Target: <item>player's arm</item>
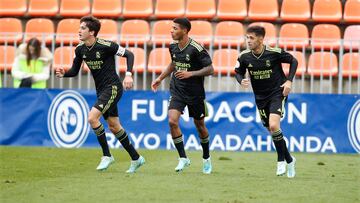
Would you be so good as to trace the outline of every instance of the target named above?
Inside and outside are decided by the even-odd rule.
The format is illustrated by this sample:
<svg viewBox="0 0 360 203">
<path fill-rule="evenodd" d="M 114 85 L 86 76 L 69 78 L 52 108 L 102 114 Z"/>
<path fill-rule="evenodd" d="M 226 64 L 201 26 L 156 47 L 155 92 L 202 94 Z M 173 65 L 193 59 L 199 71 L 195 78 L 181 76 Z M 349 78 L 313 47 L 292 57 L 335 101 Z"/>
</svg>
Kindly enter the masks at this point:
<svg viewBox="0 0 360 203">
<path fill-rule="evenodd" d="M 113 42 L 111 42 L 110 50 L 112 55 L 113 54 L 121 57 L 125 57 L 126 58 L 127 68 L 125 75 L 125 77 L 123 81 L 123 85 L 125 90 L 131 89 L 133 86 L 133 81 L 132 74 L 134 62 L 134 54 L 129 50 Z"/>
<path fill-rule="evenodd" d="M 249 85 L 249 78 L 248 80 L 245 76 L 246 70 L 245 66 L 242 66 L 241 63 L 241 56 L 239 56 L 236 63 L 235 68 L 235 77 L 237 81 L 243 88 L 247 88 Z"/>
<path fill-rule="evenodd" d="M 282 50 L 280 54 L 280 62 L 283 63 L 290 63 L 289 74 L 285 83 L 284 83 L 280 86 L 283 87 L 283 95 L 286 96 L 290 93 L 293 79 L 295 76 L 298 64 L 298 63 L 297 59 L 287 52 Z"/>
<path fill-rule="evenodd" d="M 170 75 L 175 69 L 175 65 L 171 62 L 167 67 L 167 68 L 163 70 L 161 74 L 152 82 L 151 87 L 153 91 L 156 91 L 158 87 L 161 83 L 161 81 Z"/>
<path fill-rule="evenodd" d="M 289 70 L 289 74 L 287 78 L 287 80 L 292 81 L 295 76 L 298 64 L 298 62 L 296 58 L 294 57 L 289 53 L 285 51 L 282 51 L 280 55 L 280 62 L 282 63 L 286 63 L 290 64 Z"/>
<path fill-rule="evenodd" d="M 123 85 L 125 89 L 126 90 L 131 89 L 133 86 L 133 82 L 132 73 L 134 61 L 134 54 L 130 51 L 126 49 L 125 50 L 122 56 L 123 57 L 125 57 L 127 62 L 127 69 L 125 75 L 125 77 L 123 81 Z"/>
<path fill-rule="evenodd" d="M 56 70 L 56 76 L 60 78 L 65 77 L 73 77 L 77 75 L 79 71 L 82 64 L 82 60 L 80 56 L 79 58 L 79 54 L 75 49 L 75 57 L 74 57 L 72 66 L 66 73 L 63 67 L 58 67 Z"/>
</svg>

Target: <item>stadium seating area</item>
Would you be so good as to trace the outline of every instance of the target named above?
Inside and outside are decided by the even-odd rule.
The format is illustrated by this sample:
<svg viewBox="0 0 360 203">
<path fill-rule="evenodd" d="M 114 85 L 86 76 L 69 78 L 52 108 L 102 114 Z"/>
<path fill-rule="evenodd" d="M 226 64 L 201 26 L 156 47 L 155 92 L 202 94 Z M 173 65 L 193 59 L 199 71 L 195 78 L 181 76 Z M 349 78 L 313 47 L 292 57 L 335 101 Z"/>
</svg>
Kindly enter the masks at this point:
<svg viewBox="0 0 360 203">
<path fill-rule="evenodd" d="M 337 77 L 340 66 L 344 69 L 344 76 L 358 77 L 359 73 L 360 23 L 360 0 L 350 0 L 344 1 L 332 0 L 200 0 L 65 0 L 0 0 L 0 71 L 11 70 L 14 49 L 22 42 L 36 36 L 54 51 L 54 67 L 71 63 L 71 53 L 75 45 L 79 43 L 78 36 L 79 18 L 90 13 L 100 18 L 102 22 L 102 28 L 99 34 L 100 37 L 118 42 L 124 46 L 131 48 L 136 53 L 135 69 L 140 73 L 146 71 L 159 73 L 169 61 L 167 47 L 172 40 L 170 36 L 171 19 L 180 16 L 185 16 L 191 19 L 193 27 L 189 35 L 202 44 L 209 50 L 213 57 L 216 73 L 227 74 L 234 74 L 232 69 L 238 52 L 246 48 L 244 34 L 247 27 L 253 25 L 263 25 L 266 29 L 266 43 L 273 46 L 278 46 L 291 51 L 299 60 L 301 65 L 296 75 L 331 76 Z M 120 71 L 125 71 L 125 66 L 123 60 L 119 60 Z"/>
</svg>

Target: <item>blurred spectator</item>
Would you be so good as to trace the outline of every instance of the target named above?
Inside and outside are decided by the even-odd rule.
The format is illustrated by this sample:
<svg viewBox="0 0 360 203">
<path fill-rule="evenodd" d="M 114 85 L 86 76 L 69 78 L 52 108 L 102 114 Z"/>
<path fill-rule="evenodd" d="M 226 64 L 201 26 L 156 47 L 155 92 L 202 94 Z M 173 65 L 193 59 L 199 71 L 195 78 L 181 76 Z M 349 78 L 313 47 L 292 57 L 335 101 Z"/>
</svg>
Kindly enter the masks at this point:
<svg viewBox="0 0 360 203">
<path fill-rule="evenodd" d="M 53 57 L 52 53 L 45 47 L 41 47 L 41 42 L 35 38 L 31 38 L 28 43 L 21 44 L 17 49 L 12 70 L 12 75 L 14 79 L 14 88 L 21 87 L 46 88 L 46 81 L 49 77 L 50 67 Z"/>
</svg>

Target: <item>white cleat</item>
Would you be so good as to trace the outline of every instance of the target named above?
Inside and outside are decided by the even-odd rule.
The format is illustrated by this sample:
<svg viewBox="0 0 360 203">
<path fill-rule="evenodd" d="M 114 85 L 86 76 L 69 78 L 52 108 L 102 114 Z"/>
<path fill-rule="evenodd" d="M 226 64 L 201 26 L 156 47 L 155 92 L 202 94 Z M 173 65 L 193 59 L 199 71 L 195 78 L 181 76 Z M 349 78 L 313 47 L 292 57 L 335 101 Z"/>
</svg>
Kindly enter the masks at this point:
<svg viewBox="0 0 360 203">
<path fill-rule="evenodd" d="M 211 157 L 207 158 L 209 159 L 203 159 L 203 173 L 206 174 L 211 174 L 212 170 L 212 168 Z"/>
<path fill-rule="evenodd" d="M 179 158 L 179 162 L 175 169 L 176 172 L 180 172 L 184 170 L 184 168 L 189 166 L 191 162 L 190 163 L 190 159 L 186 158 Z"/>
<path fill-rule="evenodd" d="M 293 161 L 291 163 L 287 164 L 287 177 L 290 178 L 294 178 L 296 174 L 295 167 L 296 161 L 295 157 L 292 157 Z"/>
<path fill-rule="evenodd" d="M 96 169 L 96 170 L 103 171 L 101 170 L 105 170 L 115 161 L 113 157 L 114 156 L 109 157 L 107 156 L 103 156 L 101 159 L 101 160 L 99 164 Z"/>
<path fill-rule="evenodd" d="M 131 161 L 131 162 L 129 169 L 125 172 L 128 173 L 135 173 L 138 168 L 145 164 L 145 161 L 144 157 L 140 156 L 137 160 Z"/>
<path fill-rule="evenodd" d="M 276 174 L 277 176 L 281 176 L 285 175 L 286 171 L 286 162 L 284 161 L 279 161 L 281 162 L 277 162 L 277 169 Z"/>
</svg>

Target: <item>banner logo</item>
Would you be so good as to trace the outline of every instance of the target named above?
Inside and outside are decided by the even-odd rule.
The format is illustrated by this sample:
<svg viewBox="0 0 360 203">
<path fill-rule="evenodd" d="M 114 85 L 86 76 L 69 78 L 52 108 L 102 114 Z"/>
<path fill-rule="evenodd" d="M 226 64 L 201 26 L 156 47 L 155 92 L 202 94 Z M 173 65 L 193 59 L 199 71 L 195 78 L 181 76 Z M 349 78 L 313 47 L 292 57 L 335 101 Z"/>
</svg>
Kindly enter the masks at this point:
<svg viewBox="0 0 360 203">
<path fill-rule="evenodd" d="M 88 113 L 89 109 L 88 105 L 86 101 L 78 92 L 70 90 L 66 90 L 57 95 L 53 100 L 50 106 L 48 113 L 48 130 L 51 138 L 57 147 L 71 148 L 75 148 L 79 147 L 83 144 L 87 137 L 89 132 L 89 126 L 87 122 Z"/>
<path fill-rule="evenodd" d="M 350 111 L 347 124 L 348 136 L 351 144 L 354 149 L 359 153 L 360 153 L 360 100 L 358 100 L 353 106 Z"/>
</svg>

